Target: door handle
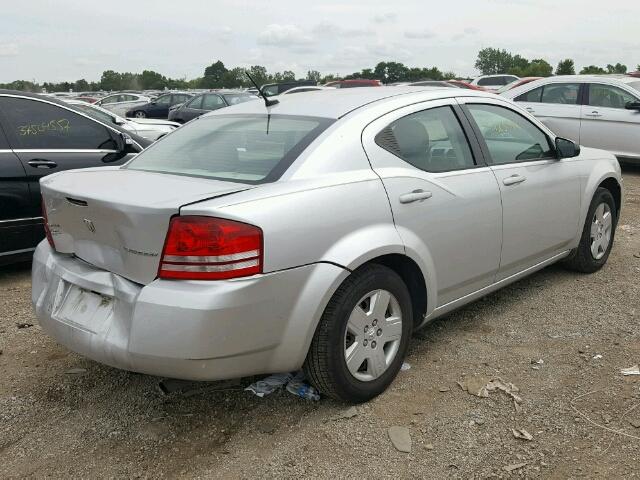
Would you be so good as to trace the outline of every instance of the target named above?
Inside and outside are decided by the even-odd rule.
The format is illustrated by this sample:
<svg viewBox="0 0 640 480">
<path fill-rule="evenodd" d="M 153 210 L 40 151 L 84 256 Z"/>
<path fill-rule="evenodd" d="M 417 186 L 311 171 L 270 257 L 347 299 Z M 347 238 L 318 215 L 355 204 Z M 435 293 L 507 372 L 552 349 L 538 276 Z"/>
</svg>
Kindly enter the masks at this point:
<svg viewBox="0 0 640 480">
<path fill-rule="evenodd" d="M 535 110 L 531 107 L 526 107 L 526 111 L 530 113 L 535 113 Z"/>
<path fill-rule="evenodd" d="M 432 197 L 432 193 L 428 191 L 420 190 L 422 189 L 418 189 L 411 192 L 400 195 L 399 199 L 400 203 L 405 204 L 428 199 Z"/>
<path fill-rule="evenodd" d="M 55 168 L 58 166 L 56 162 L 53 161 L 36 159 L 28 162 L 29 165 L 35 168 L 41 168 L 39 169 L 45 168 L 50 169 Z"/>
<path fill-rule="evenodd" d="M 522 183 L 526 180 L 526 177 L 516 174 L 509 177 L 507 177 L 503 179 L 503 183 L 505 186 L 509 186 Z"/>
<path fill-rule="evenodd" d="M 593 111 L 593 112 L 585 114 L 585 116 L 596 118 L 604 116 L 597 111 Z"/>
</svg>

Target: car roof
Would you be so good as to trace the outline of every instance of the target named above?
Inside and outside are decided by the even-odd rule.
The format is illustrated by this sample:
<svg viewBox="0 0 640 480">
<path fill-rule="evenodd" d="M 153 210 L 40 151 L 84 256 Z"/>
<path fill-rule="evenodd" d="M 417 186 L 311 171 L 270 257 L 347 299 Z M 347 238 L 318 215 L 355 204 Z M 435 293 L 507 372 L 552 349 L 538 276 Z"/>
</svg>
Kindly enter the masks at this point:
<svg viewBox="0 0 640 480">
<path fill-rule="evenodd" d="M 507 98 L 514 98 L 521 94 L 550 83 L 572 82 L 579 83 L 608 82 L 613 84 L 620 83 L 624 84 L 638 82 L 638 78 L 625 75 L 607 74 L 603 75 L 567 75 L 544 77 L 516 87 L 501 94 Z"/>
<path fill-rule="evenodd" d="M 338 119 L 353 111 L 370 104 L 390 100 L 402 95 L 415 96 L 415 101 L 425 101 L 458 96 L 494 96 L 485 92 L 480 92 L 443 87 L 424 87 L 396 86 L 386 87 L 365 87 L 350 89 L 331 89 L 313 92 L 303 92 L 296 95 L 278 96 L 279 103 L 268 108 L 271 114 L 300 115 Z M 247 102 L 224 109 L 220 114 L 250 113 L 265 114 L 265 106 L 263 101 L 257 102 Z"/>
</svg>

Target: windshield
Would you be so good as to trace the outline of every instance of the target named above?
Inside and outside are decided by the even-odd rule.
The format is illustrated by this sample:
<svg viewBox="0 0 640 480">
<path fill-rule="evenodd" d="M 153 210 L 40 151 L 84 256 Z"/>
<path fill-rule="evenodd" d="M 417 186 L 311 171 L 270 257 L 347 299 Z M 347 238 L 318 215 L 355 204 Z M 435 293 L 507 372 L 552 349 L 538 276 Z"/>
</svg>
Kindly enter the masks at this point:
<svg viewBox="0 0 640 480">
<path fill-rule="evenodd" d="M 202 117 L 186 126 L 176 130 L 169 136 L 145 150 L 123 168 L 181 175 L 193 176 L 245 183 L 262 183 L 277 180 L 306 147 L 334 121 L 330 119 L 298 116 L 257 114 L 237 115 L 227 114 Z"/>
<path fill-rule="evenodd" d="M 244 94 L 223 94 L 223 96 L 229 105 L 233 105 L 256 99 L 258 98 L 254 95 Z"/>
<path fill-rule="evenodd" d="M 115 117 L 106 113 L 96 109 L 88 105 L 77 104 L 72 105 L 77 109 L 97 120 L 107 123 L 115 123 Z"/>
</svg>

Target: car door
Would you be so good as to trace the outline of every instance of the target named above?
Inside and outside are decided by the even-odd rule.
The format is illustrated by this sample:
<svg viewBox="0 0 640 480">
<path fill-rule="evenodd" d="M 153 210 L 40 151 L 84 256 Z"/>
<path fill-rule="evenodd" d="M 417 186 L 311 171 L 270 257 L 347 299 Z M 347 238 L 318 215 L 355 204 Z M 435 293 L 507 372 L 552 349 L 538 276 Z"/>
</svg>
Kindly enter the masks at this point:
<svg viewBox="0 0 640 480">
<path fill-rule="evenodd" d="M 18 157 L 10 148 L 2 127 L 0 126 L 0 265 L 3 261 L 3 257 L 30 251 L 34 246 L 34 224 L 42 220 L 37 216 L 33 217 L 29 188 L 26 178 L 26 173 Z M 0 110 L 0 125 L 2 124 L 2 116 Z"/>
<path fill-rule="evenodd" d="M 441 306 L 491 284 L 499 267 L 502 219 L 499 188 L 492 172 L 483 162 L 476 143 L 470 145 L 461 122 L 468 124 L 454 100 L 447 99 L 406 107 L 388 114 L 371 123 L 363 132 L 363 144 L 372 166 L 383 182 L 388 195 L 395 223 L 407 249 L 423 261 L 426 269 L 432 273 L 437 282 L 437 306 Z"/>
<path fill-rule="evenodd" d="M 502 249 L 498 281 L 506 278 L 566 251 L 578 232 L 580 219 L 581 185 L 579 159 L 558 160 L 550 136 L 539 126 L 519 112 L 511 108 L 508 103 L 489 99 L 469 98 L 461 101 L 481 143 L 482 148 L 500 187 L 502 202 Z"/>
<path fill-rule="evenodd" d="M 3 123 L 10 145 L 20 161 L 25 171 L 30 193 L 29 209 L 26 213 L 28 217 L 41 217 L 39 179 L 46 175 L 70 169 L 123 164 L 130 157 L 116 150 L 115 133 L 99 122 L 58 105 L 38 99 L 3 95 L 0 99 L 0 109 L 3 115 Z"/>
<path fill-rule="evenodd" d="M 171 104 L 172 98 L 172 94 L 169 94 L 160 96 L 145 106 L 145 110 L 148 118 L 155 118 L 166 119 L 168 115 L 168 111 Z"/>
<path fill-rule="evenodd" d="M 556 134 L 565 138 L 572 140 L 576 143 L 581 143 L 580 133 L 582 110 L 581 100 L 583 93 L 584 84 L 577 82 L 552 82 L 535 88 L 516 97 L 514 101 L 537 118 Z"/>
<path fill-rule="evenodd" d="M 616 86 L 606 84 L 592 83 L 588 85 L 588 93 L 582 115 L 581 144 L 585 146 L 604 149 L 612 152 L 617 156 L 631 158 L 640 158 L 640 143 L 638 136 L 640 129 L 640 112 L 636 110 L 629 110 L 625 108 L 628 103 L 640 101 L 640 95 L 635 95 Z"/>
</svg>

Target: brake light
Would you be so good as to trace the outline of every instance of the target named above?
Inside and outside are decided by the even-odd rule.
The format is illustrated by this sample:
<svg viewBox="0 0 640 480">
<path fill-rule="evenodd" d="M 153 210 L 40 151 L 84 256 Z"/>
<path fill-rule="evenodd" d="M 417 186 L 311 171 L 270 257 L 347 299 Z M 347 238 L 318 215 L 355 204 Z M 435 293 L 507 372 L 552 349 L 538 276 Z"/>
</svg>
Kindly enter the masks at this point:
<svg viewBox="0 0 640 480">
<path fill-rule="evenodd" d="M 55 250 L 55 246 L 50 229 L 48 223 L 48 219 L 44 200 L 42 197 L 41 203 L 41 207 L 43 219 L 43 223 L 47 240 L 51 247 Z"/>
<path fill-rule="evenodd" d="M 201 216 L 177 216 L 171 220 L 166 238 L 158 273 L 159 278 L 168 279 L 212 280 L 237 278 L 262 273 L 263 245 L 262 231 L 259 227 L 231 220 Z"/>
</svg>

